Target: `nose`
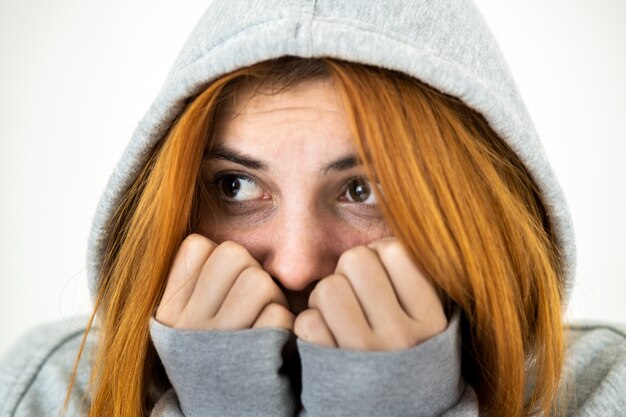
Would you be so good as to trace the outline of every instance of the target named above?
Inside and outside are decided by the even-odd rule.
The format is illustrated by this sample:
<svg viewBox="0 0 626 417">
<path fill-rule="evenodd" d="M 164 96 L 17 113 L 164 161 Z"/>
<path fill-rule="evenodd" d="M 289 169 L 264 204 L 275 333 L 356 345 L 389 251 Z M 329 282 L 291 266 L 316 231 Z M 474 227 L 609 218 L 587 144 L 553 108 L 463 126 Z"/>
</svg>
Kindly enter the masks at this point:
<svg viewBox="0 0 626 417">
<path fill-rule="evenodd" d="M 277 280 L 281 286 L 290 291 L 301 291 L 307 288 L 311 289 L 315 282 L 328 275 L 333 273 L 341 250 L 337 247 L 339 238 L 334 240 L 331 221 L 313 213 L 300 212 L 296 211 L 284 212 L 277 218 L 273 228 L 274 232 L 269 238 L 261 261 L 263 268 Z"/>
</svg>

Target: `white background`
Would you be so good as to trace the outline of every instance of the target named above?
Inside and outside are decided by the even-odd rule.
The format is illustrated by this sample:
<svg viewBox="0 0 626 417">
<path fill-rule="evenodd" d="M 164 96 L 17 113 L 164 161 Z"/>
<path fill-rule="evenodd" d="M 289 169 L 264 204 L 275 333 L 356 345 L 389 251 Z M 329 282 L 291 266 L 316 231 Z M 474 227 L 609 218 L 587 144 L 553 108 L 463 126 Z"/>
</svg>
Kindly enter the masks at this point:
<svg viewBox="0 0 626 417">
<path fill-rule="evenodd" d="M 109 176 L 139 120 L 158 91 L 185 38 L 206 7 L 207 1 L 140 0 L 99 2 L 79 0 L 0 0 L 0 186 L 2 201 L 0 219 L 0 356 L 19 335 L 35 324 L 87 312 L 90 308 L 84 264 L 88 234 L 97 202 Z M 477 0 L 505 55 L 568 200 L 574 219 L 579 253 L 577 281 L 567 315 L 568 320 L 589 319 L 626 322 L 626 46 L 626 2 L 619 0 L 593 2 L 586 0 Z"/>
</svg>

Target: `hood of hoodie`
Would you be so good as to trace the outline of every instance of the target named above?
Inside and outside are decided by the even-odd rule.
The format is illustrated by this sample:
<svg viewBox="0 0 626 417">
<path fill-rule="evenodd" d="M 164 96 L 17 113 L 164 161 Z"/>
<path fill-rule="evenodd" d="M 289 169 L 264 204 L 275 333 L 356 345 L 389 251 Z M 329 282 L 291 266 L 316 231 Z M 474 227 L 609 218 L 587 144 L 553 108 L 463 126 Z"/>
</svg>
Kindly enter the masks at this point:
<svg viewBox="0 0 626 417">
<path fill-rule="evenodd" d="M 542 200 L 555 231 L 559 248 L 565 267 L 565 302 L 569 299 L 576 268 L 576 250 L 572 219 L 561 188 L 550 165 L 531 119 L 497 43 L 480 13 L 470 0 L 353 0 L 347 1 L 325 0 L 213 0 L 185 43 L 160 92 L 139 124 L 107 183 L 94 216 L 87 249 L 87 271 L 90 291 L 93 297 L 96 291 L 98 275 L 104 255 L 105 225 L 128 188 L 146 161 L 153 146 L 165 136 L 170 126 L 182 110 L 186 99 L 200 93 L 211 81 L 238 68 L 285 55 L 308 57 L 328 56 L 404 72 L 443 92 L 457 97 L 484 116 L 492 128 L 518 155 L 539 187 Z"/>
</svg>

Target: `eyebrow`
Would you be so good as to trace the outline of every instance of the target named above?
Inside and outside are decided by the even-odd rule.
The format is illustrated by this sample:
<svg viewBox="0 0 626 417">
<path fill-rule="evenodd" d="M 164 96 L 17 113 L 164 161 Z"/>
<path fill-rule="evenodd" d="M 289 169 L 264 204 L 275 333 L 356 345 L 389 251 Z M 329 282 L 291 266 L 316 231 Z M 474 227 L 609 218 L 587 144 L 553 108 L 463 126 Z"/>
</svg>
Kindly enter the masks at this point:
<svg viewBox="0 0 626 417">
<path fill-rule="evenodd" d="M 350 156 L 343 157 L 327 165 L 321 170 L 321 174 L 326 175 L 330 171 L 343 171 L 348 170 L 355 167 L 359 165 L 359 161 L 355 155 L 348 155 Z"/>
<path fill-rule="evenodd" d="M 264 171 L 268 171 L 268 166 L 263 162 L 247 156 L 227 147 L 220 145 L 212 149 L 205 158 L 205 160 L 223 160 L 232 162 L 246 167 L 250 169 Z"/>
<path fill-rule="evenodd" d="M 267 172 L 269 169 L 266 163 L 257 159 L 250 157 L 224 145 L 218 145 L 211 150 L 205 157 L 205 161 L 214 160 L 223 160 L 232 162 L 241 165 L 250 169 Z M 320 171 L 321 175 L 326 175 L 330 171 L 345 171 L 360 165 L 360 163 L 356 155 L 347 155 L 332 162 L 323 167 Z"/>
</svg>

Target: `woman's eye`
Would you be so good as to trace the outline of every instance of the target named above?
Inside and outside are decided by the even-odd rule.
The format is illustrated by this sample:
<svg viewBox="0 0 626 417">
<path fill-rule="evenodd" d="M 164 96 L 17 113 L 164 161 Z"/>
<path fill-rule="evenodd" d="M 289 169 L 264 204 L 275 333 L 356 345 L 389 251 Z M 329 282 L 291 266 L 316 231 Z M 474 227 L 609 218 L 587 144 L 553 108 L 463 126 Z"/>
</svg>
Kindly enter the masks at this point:
<svg viewBox="0 0 626 417">
<path fill-rule="evenodd" d="M 365 179 L 359 178 L 351 181 L 346 190 L 344 196 L 348 201 L 358 203 L 370 205 L 376 205 L 377 201 L 369 181 Z"/>
<path fill-rule="evenodd" d="M 219 177 L 214 180 L 218 193 L 224 200 L 239 202 L 260 199 L 263 195 L 263 191 L 259 185 L 252 179 L 241 175 L 231 174 L 227 174 Z"/>
</svg>

